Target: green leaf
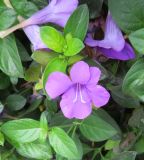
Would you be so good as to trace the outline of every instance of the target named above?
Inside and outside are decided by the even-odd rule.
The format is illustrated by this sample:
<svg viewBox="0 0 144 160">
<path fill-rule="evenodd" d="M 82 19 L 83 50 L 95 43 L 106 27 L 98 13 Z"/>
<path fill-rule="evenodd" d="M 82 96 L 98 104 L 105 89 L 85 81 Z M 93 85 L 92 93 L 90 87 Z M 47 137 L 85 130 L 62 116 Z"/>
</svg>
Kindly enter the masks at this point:
<svg viewBox="0 0 144 160">
<path fill-rule="evenodd" d="M 117 132 L 118 131 L 114 128 L 108 123 L 99 117 L 95 115 L 92 115 L 90 116 L 84 120 L 80 126 L 80 130 L 83 135 L 88 139 L 92 141 L 102 141 L 110 138 L 116 134 Z"/>
<path fill-rule="evenodd" d="M 0 146 L 3 146 L 4 144 L 4 136 L 0 131 Z"/>
<path fill-rule="evenodd" d="M 144 5 L 144 1 L 142 0 L 118 0 L 120 1 L 113 0 L 109 0 L 109 8 L 113 18 L 120 28 L 127 33 L 129 33 L 135 31 L 144 27 L 144 20 L 143 22 L 144 16 L 144 11 L 143 7 Z"/>
<path fill-rule="evenodd" d="M 15 39 L 13 35 L 9 36 L 3 39 L 0 39 L 0 69 L 6 74 L 12 77 L 18 77 L 23 78 L 23 69 L 19 54 L 18 55 L 18 50 L 16 44 Z"/>
<path fill-rule="evenodd" d="M 36 143 L 28 143 L 20 145 L 17 149 L 17 152 L 21 155 L 27 158 L 32 158 L 38 160 L 48 160 L 52 158 L 52 154 L 51 149 L 48 143 L 47 142 L 43 143 L 39 143 L 35 142 Z"/>
<path fill-rule="evenodd" d="M 0 6 L 0 21 L 1 19 L 0 24 L 0 30 L 4 30 L 8 28 L 13 25 L 17 18 L 17 15 L 15 11 L 14 10 L 3 6 L 4 7 Z"/>
<path fill-rule="evenodd" d="M 144 54 L 144 28 L 142 29 L 141 29 L 131 33 L 129 36 L 130 41 L 135 49 L 136 49 L 137 52 L 141 54 Z"/>
<path fill-rule="evenodd" d="M 10 81 L 9 77 L 2 72 L 0 72 L 0 90 L 2 90 L 8 88 L 10 85 Z"/>
<path fill-rule="evenodd" d="M 140 106 L 140 104 L 139 100 L 133 98 L 125 95 L 123 93 L 121 87 L 118 86 L 110 88 L 112 97 L 115 102 L 121 106 L 125 108 L 135 108 Z"/>
<path fill-rule="evenodd" d="M 126 75 L 124 79 L 122 89 L 125 94 L 131 96 L 135 98 L 137 98 L 142 101 L 144 101 L 144 95 L 143 97 L 144 93 L 144 60 L 142 59 L 141 59 L 137 61 L 130 69 Z"/>
<path fill-rule="evenodd" d="M 50 73 L 57 71 L 64 72 L 66 71 L 67 63 L 67 61 L 65 59 L 57 57 L 56 57 L 52 59 L 47 65 L 43 74 L 43 86 L 45 87 L 46 82 Z"/>
<path fill-rule="evenodd" d="M 111 159 L 114 160 L 135 160 L 136 156 L 137 153 L 134 151 L 127 151 L 123 152 L 119 154 L 113 158 Z"/>
<path fill-rule="evenodd" d="M 84 47 L 84 45 L 82 41 L 80 39 L 76 38 L 72 38 L 71 34 L 67 34 L 66 37 L 67 47 L 64 51 L 64 55 L 67 56 L 73 56 L 80 52 Z"/>
<path fill-rule="evenodd" d="M 34 53 L 33 51 L 32 58 L 32 59 L 39 63 L 39 64 L 43 65 L 47 65 L 50 60 L 57 56 L 57 54 L 53 52 L 39 51 L 35 51 Z"/>
<path fill-rule="evenodd" d="M 0 112 L 1 114 L 4 108 L 4 105 L 0 102 Z"/>
<path fill-rule="evenodd" d="M 31 61 L 32 60 L 27 51 L 21 42 L 17 39 L 16 40 L 17 45 L 18 49 L 18 50 L 20 57 L 23 62 Z"/>
<path fill-rule="evenodd" d="M 46 113 L 44 111 L 41 115 L 40 120 L 40 125 L 42 132 L 41 130 L 40 138 L 41 142 L 44 142 L 46 140 L 48 132 L 48 122 L 46 117 Z"/>
<path fill-rule="evenodd" d="M 73 140 L 69 137 L 65 131 L 60 128 L 56 127 L 54 128 L 53 128 L 49 134 L 49 140 L 51 145 L 57 154 L 61 155 L 62 156 L 68 158 L 76 159 L 78 154 L 78 151 L 76 146 Z"/>
<path fill-rule="evenodd" d="M 120 142 L 121 141 L 109 140 L 108 140 L 105 145 L 105 150 L 109 150 L 113 149 L 113 148 L 118 146 Z"/>
<path fill-rule="evenodd" d="M 133 112 L 132 115 L 129 120 L 128 123 L 128 125 L 132 127 L 133 128 L 138 128 L 142 130 L 143 130 L 144 126 L 143 122 L 144 118 L 144 111 L 143 107 L 138 107 L 140 108 L 136 108 Z"/>
<path fill-rule="evenodd" d="M 37 6 L 33 3 L 26 0 L 12 0 L 10 1 L 13 7 L 19 15 L 20 15 L 27 18 L 31 16 L 33 14 L 38 11 L 38 10 Z"/>
<path fill-rule="evenodd" d="M 144 153 L 144 146 L 143 148 L 144 144 L 144 137 L 141 137 L 136 143 L 134 146 L 134 150 L 140 154 Z"/>
<path fill-rule="evenodd" d="M 83 59 L 84 57 L 80 55 L 76 55 L 71 57 L 68 59 L 68 65 L 71 65 Z"/>
<path fill-rule="evenodd" d="M 32 62 L 30 66 L 25 72 L 25 80 L 29 82 L 34 82 L 38 81 L 40 77 L 41 67 L 40 65 L 34 62 Z"/>
<path fill-rule="evenodd" d="M 13 111 L 17 111 L 21 109 L 25 106 L 26 102 L 26 100 L 23 96 L 15 94 L 11 95 L 9 95 L 6 100 L 6 104 L 9 109 Z"/>
<path fill-rule="evenodd" d="M 100 12 L 102 8 L 103 2 L 103 0 L 80 0 L 80 4 L 87 4 L 89 9 L 90 14 L 90 18 L 93 19 L 99 16 L 100 16 Z"/>
<path fill-rule="evenodd" d="M 77 38 L 83 41 L 86 35 L 88 29 L 89 19 L 89 11 L 87 5 L 82 5 L 78 7 L 73 13 L 70 17 L 64 29 L 64 32 L 65 36 L 70 33 L 71 33 L 74 38 Z"/>
<path fill-rule="evenodd" d="M 63 35 L 58 31 L 54 28 L 49 26 L 43 26 L 45 27 L 41 27 L 40 30 L 41 37 L 43 41 L 47 46 L 48 48 L 55 51 L 56 52 L 61 53 L 63 52 L 63 48 L 65 45 L 65 41 Z"/>
<path fill-rule="evenodd" d="M 10 139 L 19 143 L 25 143 L 32 142 L 39 138 L 40 132 L 41 132 L 40 123 L 37 121 L 32 119 L 28 119 L 28 118 L 26 119 L 15 120 L 9 121 L 7 122 L 2 125 L 1 130 L 4 134 L 5 135 Z"/>
</svg>

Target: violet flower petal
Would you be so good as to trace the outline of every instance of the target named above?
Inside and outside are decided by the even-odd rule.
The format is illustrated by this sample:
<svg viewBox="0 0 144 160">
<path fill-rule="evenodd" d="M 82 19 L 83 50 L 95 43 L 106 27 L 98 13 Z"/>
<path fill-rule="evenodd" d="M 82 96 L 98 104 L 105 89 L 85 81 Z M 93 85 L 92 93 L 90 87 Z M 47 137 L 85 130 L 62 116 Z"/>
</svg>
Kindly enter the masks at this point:
<svg viewBox="0 0 144 160">
<path fill-rule="evenodd" d="M 90 88 L 87 86 L 88 90 L 88 93 L 91 98 L 93 103 L 94 103 L 95 107 L 98 108 L 103 106 L 107 104 L 109 100 L 110 96 L 109 92 L 103 87 L 99 85 L 94 86 L 96 87 Z"/>
<path fill-rule="evenodd" d="M 98 82 L 100 78 L 101 72 L 99 68 L 95 67 L 90 67 L 90 78 L 87 84 L 86 85 L 90 87 L 94 87 L 92 86 L 96 87 L 95 86 Z"/>
<path fill-rule="evenodd" d="M 134 59 L 135 58 L 135 54 L 133 48 L 127 43 L 126 42 L 124 48 L 120 51 L 119 52 L 112 49 L 98 48 L 100 47 L 96 48 L 104 55 L 109 58 L 114 59 L 123 60 L 127 60 Z"/>
<path fill-rule="evenodd" d="M 46 84 L 45 88 L 47 93 L 50 97 L 51 98 L 53 99 L 59 96 L 65 92 L 72 84 L 72 83 L 69 78 L 68 76 L 61 72 L 54 72 L 50 74 L 46 83 Z"/>
<path fill-rule="evenodd" d="M 39 24 L 49 23 L 48 22 L 56 24 L 61 26 L 64 27 L 66 23 L 73 11 L 77 8 L 78 4 L 78 0 L 52 0 L 47 7 L 46 7 L 32 15 L 29 19 L 26 20 L 26 24 L 28 25 Z"/>
<path fill-rule="evenodd" d="M 75 83 L 86 84 L 90 78 L 90 73 L 88 64 L 82 61 L 78 61 L 80 62 L 75 63 L 72 67 L 70 71 L 70 76 L 74 84 Z"/>
<path fill-rule="evenodd" d="M 37 25 L 32 25 L 24 28 L 23 29 L 25 33 L 29 39 L 33 46 L 33 49 L 34 51 L 40 49 L 47 49 L 47 47 L 42 41 L 40 35 L 40 27 Z"/>
<path fill-rule="evenodd" d="M 97 47 L 95 46 L 99 47 L 109 49 L 111 48 L 117 51 L 119 51 L 123 49 L 125 44 L 125 41 L 123 37 L 122 33 L 116 24 L 113 20 L 109 12 L 107 17 L 105 31 L 105 36 L 103 40 L 95 40 L 91 37 L 93 36 L 88 35 L 88 36 L 85 41 L 86 44 L 92 47 Z"/>
<path fill-rule="evenodd" d="M 86 91 L 86 89 L 84 89 L 84 86 L 81 90 L 82 95 L 83 99 L 86 102 L 82 102 L 81 100 L 80 93 L 78 93 L 78 96 L 76 101 L 75 102 L 76 96 L 76 86 L 72 87 L 68 90 L 68 91 L 63 94 L 62 99 L 60 103 L 60 106 L 63 113 L 65 117 L 69 118 L 70 119 L 72 118 L 83 119 L 90 115 L 92 110 L 91 103 L 91 102 L 88 95 Z"/>
</svg>

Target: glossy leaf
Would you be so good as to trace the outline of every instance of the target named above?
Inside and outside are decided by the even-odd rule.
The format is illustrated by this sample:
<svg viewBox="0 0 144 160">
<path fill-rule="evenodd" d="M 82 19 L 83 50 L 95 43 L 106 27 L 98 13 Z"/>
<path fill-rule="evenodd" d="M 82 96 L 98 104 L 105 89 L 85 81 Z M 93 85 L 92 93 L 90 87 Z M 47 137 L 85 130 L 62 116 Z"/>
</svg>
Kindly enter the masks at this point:
<svg viewBox="0 0 144 160">
<path fill-rule="evenodd" d="M 0 146 L 3 146 L 4 144 L 4 136 L 0 131 Z"/>
<path fill-rule="evenodd" d="M 102 141 L 110 138 L 116 134 L 117 132 L 115 128 L 114 128 L 108 123 L 99 117 L 94 115 L 92 115 L 90 116 L 84 120 L 80 126 L 80 130 L 83 135 L 88 139 L 92 141 Z"/>
<path fill-rule="evenodd" d="M 23 143 L 32 142 L 39 138 L 40 133 L 41 131 L 40 127 L 40 123 L 38 121 L 31 119 L 19 119 L 21 120 L 17 120 L 9 121 L 7 122 L 2 125 L 1 129 L 4 134 L 5 135 L 10 139 L 19 143 Z"/>
<path fill-rule="evenodd" d="M 19 54 L 18 55 L 18 50 L 16 44 L 15 39 L 13 35 L 9 36 L 3 39 L 0 39 L 0 69 L 6 74 L 12 77 L 18 77 L 23 78 L 23 69 Z"/>
<path fill-rule="evenodd" d="M 8 88 L 10 85 L 10 80 L 8 76 L 1 72 L 0 73 L 0 90 L 2 90 Z"/>
<path fill-rule="evenodd" d="M 9 95 L 6 100 L 6 104 L 8 108 L 9 109 L 13 111 L 16 111 L 21 109 L 25 106 L 26 102 L 26 100 L 23 96 L 15 94 L 11 95 Z"/>
<path fill-rule="evenodd" d="M 123 88 L 122 86 L 123 92 L 127 95 L 129 95 L 133 97 L 137 98 L 142 101 L 144 101 L 144 96 L 143 98 L 144 92 L 144 60 L 142 59 L 141 59 L 137 61 L 130 69 L 126 75 L 123 82 Z"/>
<path fill-rule="evenodd" d="M 65 131 L 60 128 L 54 127 L 49 134 L 49 140 L 51 145 L 55 151 L 55 152 L 64 157 L 68 158 L 70 157 L 74 159 L 77 158 L 78 152 L 76 145 L 73 140 L 69 137 Z"/>
<path fill-rule="evenodd" d="M 48 160 L 52 158 L 52 154 L 51 149 L 48 143 L 47 142 L 43 143 L 39 143 L 35 142 L 36 143 L 28 143 L 20 145 L 17 149 L 17 152 L 21 155 L 27 158 L 32 158 L 37 160 L 41 160 L 43 159 Z"/>
<path fill-rule="evenodd" d="M 88 27 L 89 19 L 89 11 L 87 5 L 82 5 L 78 7 L 73 13 L 69 19 L 66 25 L 64 30 L 64 34 L 66 35 L 70 33 L 71 33 L 74 38 L 77 38 L 83 41 L 86 35 Z"/>
<path fill-rule="evenodd" d="M 143 54 L 144 54 L 144 28 L 142 29 L 141 29 L 131 33 L 129 36 L 129 38 L 133 46 L 136 50 L 138 53 Z"/>
<path fill-rule="evenodd" d="M 12 0 L 10 1 L 13 7 L 19 15 L 26 17 L 26 18 L 31 16 L 33 14 L 38 11 L 38 10 L 37 6 L 33 3 L 26 0 L 19 0 L 21 1 L 17 0 Z"/>
<path fill-rule="evenodd" d="M 0 24 L 0 30 L 4 30 L 8 28 L 13 25 L 17 18 L 17 15 L 15 11 L 14 10 L 3 6 L 2 8 L 0 5 L 0 21 L 1 19 Z"/>
</svg>

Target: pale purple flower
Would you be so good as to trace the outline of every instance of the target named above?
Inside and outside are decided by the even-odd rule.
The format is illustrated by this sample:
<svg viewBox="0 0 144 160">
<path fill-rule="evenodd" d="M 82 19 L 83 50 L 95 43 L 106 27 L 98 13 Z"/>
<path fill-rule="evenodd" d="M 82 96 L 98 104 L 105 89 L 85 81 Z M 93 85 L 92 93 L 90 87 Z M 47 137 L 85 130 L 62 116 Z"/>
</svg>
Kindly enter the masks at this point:
<svg viewBox="0 0 144 160">
<path fill-rule="evenodd" d="M 56 24 L 62 27 L 64 27 L 68 20 L 70 16 L 77 7 L 78 5 L 78 0 L 52 0 L 49 4 L 49 5 L 35 13 L 29 18 L 26 20 L 25 20 L 19 24 L 16 25 L 4 31 L 1 31 L 0 34 L 0 38 L 4 38 L 5 37 L 16 30 L 22 28 L 32 25 L 39 25 L 47 23 L 51 23 Z"/>
<path fill-rule="evenodd" d="M 113 59 L 126 60 L 135 58 L 135 54 L 134 51 L 131 46 L 127 43 L 126 43 L 122 34 L 122 33 L 119 28 L 113 20 L 110 14 L 111 13 L 108 13 L 107 20 L 106 19 L 105 35 L 103 40 L 94 40 L 90 34 L 88 36 L 85 41 L 85 42 L 88 46 L 95 47 L 100 51 L 107 57 Z"/>
<path fill-rule="evenodd" d="M 50 23 L 48 22 L 56 24 L 60 26 L 64 27 L 66 23 L 73 11 L 77 8 L 78 4 L 78 0 L 52 0 L 47 7 L 46 7 L 32 15 L 29 19 L 26 20 L 26 24 L 28 25 L 39 24 Z"/>
<path fill-rule="evenodd" d="M 47 47 L 42 41 L 40 35 L 40 27 L 37 25 L 32 25 L 24 28 L 23 29 L 25 33 L 29 39 L 33 46 L 33 50 L 35 51 L 36 50 L 43 49 L 47 49 Z"/>
<path fill-rule="evenodd" d="M 109 100 L 110 96 L 108 91 L 100 85 L 98 85 L 98 82 L 100 78 L 101 72 L 97 67 L 89 67 L 88 64 L 82 61 L 79 61 L 73 65 L 70 71 L 70 77 L 69 77 L 65 74 L 61 72 L 54 72 L 49 75 L 45 88 L 47 93 L 50 97 L 50 98 L 54 99 L 62 94 L 62 98 L 60 102 L 60 106 L 64 116 L 70 119 L 73 118 L 83 119 L 90 115 L 92 111 L 92 105 L 93 103 L 96 108 L 98 108 L 107 104 Z"/>
</svg>

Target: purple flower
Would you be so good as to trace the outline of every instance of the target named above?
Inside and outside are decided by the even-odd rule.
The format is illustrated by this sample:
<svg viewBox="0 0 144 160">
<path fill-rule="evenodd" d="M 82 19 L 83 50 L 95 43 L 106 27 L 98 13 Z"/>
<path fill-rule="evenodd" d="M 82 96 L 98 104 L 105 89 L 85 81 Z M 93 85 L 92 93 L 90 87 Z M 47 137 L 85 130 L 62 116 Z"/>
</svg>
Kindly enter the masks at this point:
<svg viewBox="0 0 144 160">
<path fill-rule="evenodd" d="M 79 61 L 73 65 L 70 71 L 70 78 L 65 74 L 61 72 L 54 72 L 49 75 L 45 88 L 48 95 L 53 99 L 61 95 L 62 95 L 62 100 L 61 98 L 60 106 L 62 111 L 65 116 L 66 117 L 70 119 L 73 118 L 83 119 L 90 115 L 92 110 L 92 105 L 93 103 L 96 108 L 103 106 L 108 103 L 110 96 L 107 90 L 100 85 L 97 84 L 100 78 L 101 71 L 96 67 L 89 67 L 85 62 L 81 61 Z"/>
<path fill-rule="evenodd" d="M 23 29 L 25 33 L 29 39 L 33 46 L 33 49 L 34 51 L 40 49 L 47 49 L 47 47 L 42 41 L 40 35 L 40 27 L 37 25 L 32 25 L 24 28 Z"/>
<path fill-rule="evenodd" d="M 85 42 L 88 46 L 95 47 L 100 51 L 107 57 L 113 59 L 126 60 L 135 58 L 135 54 L 131 46 L 127 43 L 125 41 L 121 31 L 120 30 L 116 24 L 113 20 L 110 14 L 111 13 L 108 13 L 107 20 L 106 19 L 105 35 L 103 40 L 94 40 L 91 35 L 88 35 L 88 36 L 85 41 Z"/>
<path fill-rule="evenodd" d="M 19 24 L 16 25 L 4 31 L 1 31 L 0 34 L 0 38 L 4 38 L 5 37 L 16 30 L 22 28 L 32 25 L 42 24 L 47 23 L 53 23 L 58 25 L 62 27 L 64 27 L 73 11 L 77 8 L 78 4 L 78 0 L 52 0 L 49 4 L 49 5 L 44 8 L 41 10 L 40 10 L 34 14 L 29 18 L 26 20 L 25 20 Z"/>
<path fill-rule="evenodd" d="M 61 26 L 64 27 L 66 23 L 73 11 L 77 8 L 78 4 L 78 0 L 52 0 L 49 4 L 48 6 L 32 15 L 28 20 L 26 20 L 27 25 L 38 24 L 42 24 L 50 22 Z"/>
</svg>

